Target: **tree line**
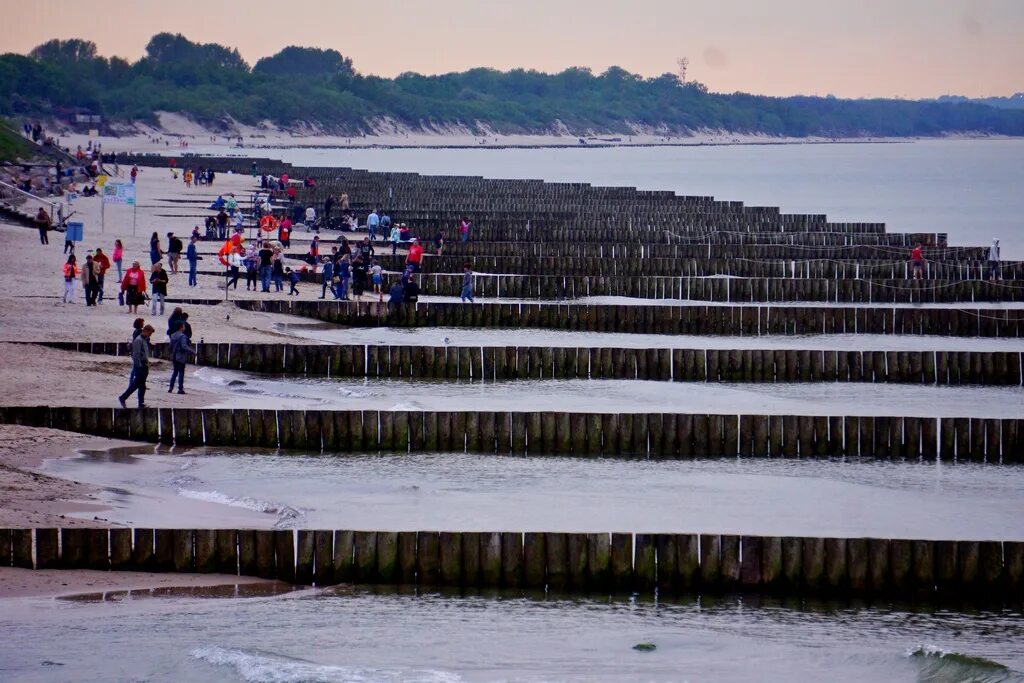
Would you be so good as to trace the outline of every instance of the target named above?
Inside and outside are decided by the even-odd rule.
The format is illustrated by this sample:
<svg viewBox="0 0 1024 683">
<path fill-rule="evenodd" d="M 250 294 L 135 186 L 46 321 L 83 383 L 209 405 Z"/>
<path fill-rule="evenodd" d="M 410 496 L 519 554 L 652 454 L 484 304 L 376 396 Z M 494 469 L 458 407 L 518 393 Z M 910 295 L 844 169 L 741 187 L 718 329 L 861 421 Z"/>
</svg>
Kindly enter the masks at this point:
<svg viewBox="0 0 1024 683">
<path fill-rule="evenodd" d="M 180 112 L 207 126 L 228 129 L 231 119 L 251 125 L 269 120 L 285 128 L 307 123 L 337 134 L 356 135 L 371 131 L 374 122 L 386 117 L 414 129 L 434 130 L 457 124 L 478 132 L 488 129 L 504 133 L 544 133 L 567 129 L 574 134 L 630 134 L 637 125 L 673 136 L 706 129 L 796 137 L 927 136 L 963 131 L 1024 136 L 1024 112 L 965 102 L 912 101 L 887 99 L 846 100 L 829 97 L 770 97 L 739 93 L 713 93 L 698 82 L 682 82 L 674 73 L 646 78 L 614 66 L 599 74 L 578 66 L 556 73 L 517 69 L 505 72 L 484 68 L 431 76 L 408 72 L 391 79 L 357 73 L 351 60 L 334 50 L 291 46 L 250 66 L 235 49 L 220 45 L 195 43 L 179 34 L 159 33 L 148 42 L 144 56 L 135 62 L 99 55 L 95 43 L 78 39 L 48 41 L 27 54 L 0 54 L 0 114 L 8 116 L 41 116 L 78 111 L 102 115 L 107 121 L 155 121 L 154 111 Z"/>
</svg>

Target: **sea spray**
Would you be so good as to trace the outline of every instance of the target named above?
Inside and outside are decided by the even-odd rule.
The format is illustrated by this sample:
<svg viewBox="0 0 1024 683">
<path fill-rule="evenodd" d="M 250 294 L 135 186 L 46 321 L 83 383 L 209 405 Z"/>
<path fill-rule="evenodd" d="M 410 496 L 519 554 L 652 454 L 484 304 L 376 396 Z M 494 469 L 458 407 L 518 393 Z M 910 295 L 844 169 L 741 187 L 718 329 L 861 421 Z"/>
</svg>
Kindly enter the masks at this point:
<svg viewBox="0 0 1024 683">
<path fill-rule="evenodd" d="M 452 672 L 395 668 L 380 668 L 322 665 L 304 660 L 253 650 L 208 646 L 191 650 L 191 656 L 213 665 L 231 667 L 242 680 L 252 683 L 331 683 L 340 682 L 353 683 L 374 682 L 387 683 L 391 682 L 414 683 L 455 683 L 463 679 Z"/>
</svg>

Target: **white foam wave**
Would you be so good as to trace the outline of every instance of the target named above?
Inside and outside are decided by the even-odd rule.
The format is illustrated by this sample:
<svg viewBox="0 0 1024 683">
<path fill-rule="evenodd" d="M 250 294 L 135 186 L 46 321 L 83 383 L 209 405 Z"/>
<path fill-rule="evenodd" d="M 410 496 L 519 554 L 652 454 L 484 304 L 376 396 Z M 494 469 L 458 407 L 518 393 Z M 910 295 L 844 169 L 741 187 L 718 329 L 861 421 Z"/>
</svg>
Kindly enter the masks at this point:
<svg viewBox="0 0 1024 683">
<path fill-rule="evenodd" d="M 251 510 L 261 513 L 278 515 L 278 520 L 274 526 L 285 527 L 295 523 L 305 517 L 305 511 L 288 505 L 261 500 L 247 496 L 233 497 L 216 490 L 208 491 L 180 488 L 176 492 L 182 497 Z"/>
<path fill-rule="evenodd" d="M 392 682 L 415 683 L 452 683 L 463 680 L 452 672 L 391 668 L 385 669 L 322 665 L 299 659 L 239 649 L 208 646 L 192 650 L 191 656 L 214 665 L 232 667 L 240 678 L 250 683 L 328 683 L 341 682 L 352 683 L 375 682 L 388 683 Z"/>
<path fill-rule="evenodd" d="M 420 411 L 424 409 L 422 407 L 414 403 L 397 403 L 390 408 L 390 410 L 395 411 Z"/>
</svg>

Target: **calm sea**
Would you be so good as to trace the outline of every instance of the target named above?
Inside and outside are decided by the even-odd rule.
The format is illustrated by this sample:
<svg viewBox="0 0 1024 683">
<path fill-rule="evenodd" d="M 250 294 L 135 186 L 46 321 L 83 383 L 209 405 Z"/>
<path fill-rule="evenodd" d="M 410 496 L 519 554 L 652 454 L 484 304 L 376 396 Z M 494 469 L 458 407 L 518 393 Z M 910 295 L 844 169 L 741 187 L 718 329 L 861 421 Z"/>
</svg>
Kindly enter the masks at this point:
<svg viewBox="0 0 1024 683">
<path fill-rule="evenodd" d="M 674 191 L 680 194 L 708 196 L 754 205 L 779 206 L 786 212 L 824 214 L 834 221 L 886 223 L 891 232 L 948 232 L 953 245 L 989 245 L 994 237 L 1000 237 L 1004 258 L 1024 259 L 1024 140 L 928 140 L 902 143 L 760 145 L 620 148 L 476 149 L 257 149 L 241 151 L 254 156 L 273 156 L 299 165 L 342 166 L 380 171 L 408 171 L 429 174 L 461 174 L 500 178 L 528 178 Z"/>
</svg>

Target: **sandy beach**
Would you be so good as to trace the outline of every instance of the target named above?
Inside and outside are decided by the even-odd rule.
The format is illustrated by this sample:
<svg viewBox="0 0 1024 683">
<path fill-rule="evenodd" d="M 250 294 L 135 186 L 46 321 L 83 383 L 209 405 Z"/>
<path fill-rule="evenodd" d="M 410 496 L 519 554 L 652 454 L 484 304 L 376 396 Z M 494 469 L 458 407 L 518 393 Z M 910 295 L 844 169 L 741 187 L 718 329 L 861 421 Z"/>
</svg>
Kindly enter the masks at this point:
<svg viewBox="0 0 1024 683">
<path fill-rule="evenodd" d="M 30 344 L 39 341 L 127 341 L 133 317 L 116 302 L 116 273 L 108 277 L 107 300 L 100 306 L 86 307 L 80 285 L 74 303 L 62 303 L 63 234 L 52 232 L 49 246 L 40 245 L 35 229 L 0 222 L 0 251 L 8 256 L 8 266 L 0 271 L 0 382 L 5 391 L 5 405 L 92 405 L 115 408 L 117 395 L 125 388 L 131 363 L 127 359 L 68 352 Z M 49 475 L 41 469 L 48 459 L 73 457 L 82 451 L 139 445 L 48 429 L 4 424 L 0 429 L 0 527 L 57 527 L 117 525 L 108 516 L 114 505 L 119 505 L 119 519 L 130 521 L 134 510 L 102 487 Z M 205 207 L 217 194 L 233 192 L 245 198 L 255 185 L 251 177 L 223 174 L 213 188 L 187 188 L 162 169 L 142 168 L 138 181 L 139 203 L 134 216 L 130 207 L 107 207 L 103 223 L 99 198 L 82 198 L 74 203 L 75 219 L 85 222 L 85 241 L 78 245 L 80 254 L 99 246 L 109 255 L 117 238 L 125 244 L 125 268 L 135 259 L 148 266 L 148 237 L 157 230 L 166 248 L 166 233 L 172 231 L 186 239 L 192 228 L 210 213 Z M 73 591 L 156 586 L 213 585 L 209 576 L 196 583 L 187 577 L 152 577 L 104 575 L 102 581 L 75 573 L 31 572 L 0 570 L 0 595 L 49 594 Z M 243 311 L 224 303 L 216 306 L 187 306 L 196 341 L 215 342 L 236 341 L 310 343 L 275 331 L 275 324 L 294 321 L 287 317 Z M 212 502 L 176 500 L 172 497 L 144 491 L 151 507 L 156 495 L 171 521 L 180 505 L 187 505 L 189 515 L 199 515 L 208 525 L 233 524 L 255 528 L 272 526 L 275 517 Z M 165 407 L 202 407 L 230 401 L 228 390 L 198 382 L 187 382 L 188 394 L 168 393 L 162 386 L 171 372 L 168 362 L 154 358 L 149 383 L 150 401 Z M 186 288 L 187 273 L 171 274 L 169 297 L 209 300 L 224 299 L 221 278 L 200 275 L 198 288 Z M 155 341 L 164 341 L 167 317 L 175 306 L 169 303 L 157 316 L 146 306 L 139 312 L 158 329 Z M 319 287 L 300 285 L 303 300 L 319 296 Z M 220 243 L 201 243 L 201 253 L 213 254 Z M 301 250 L 310 237 L 304 233 L 293 242 Z M 231 291 L 231 298 L 261 295 L 245 293 L 243 280 L 241 292 Z"/>
</svg>

